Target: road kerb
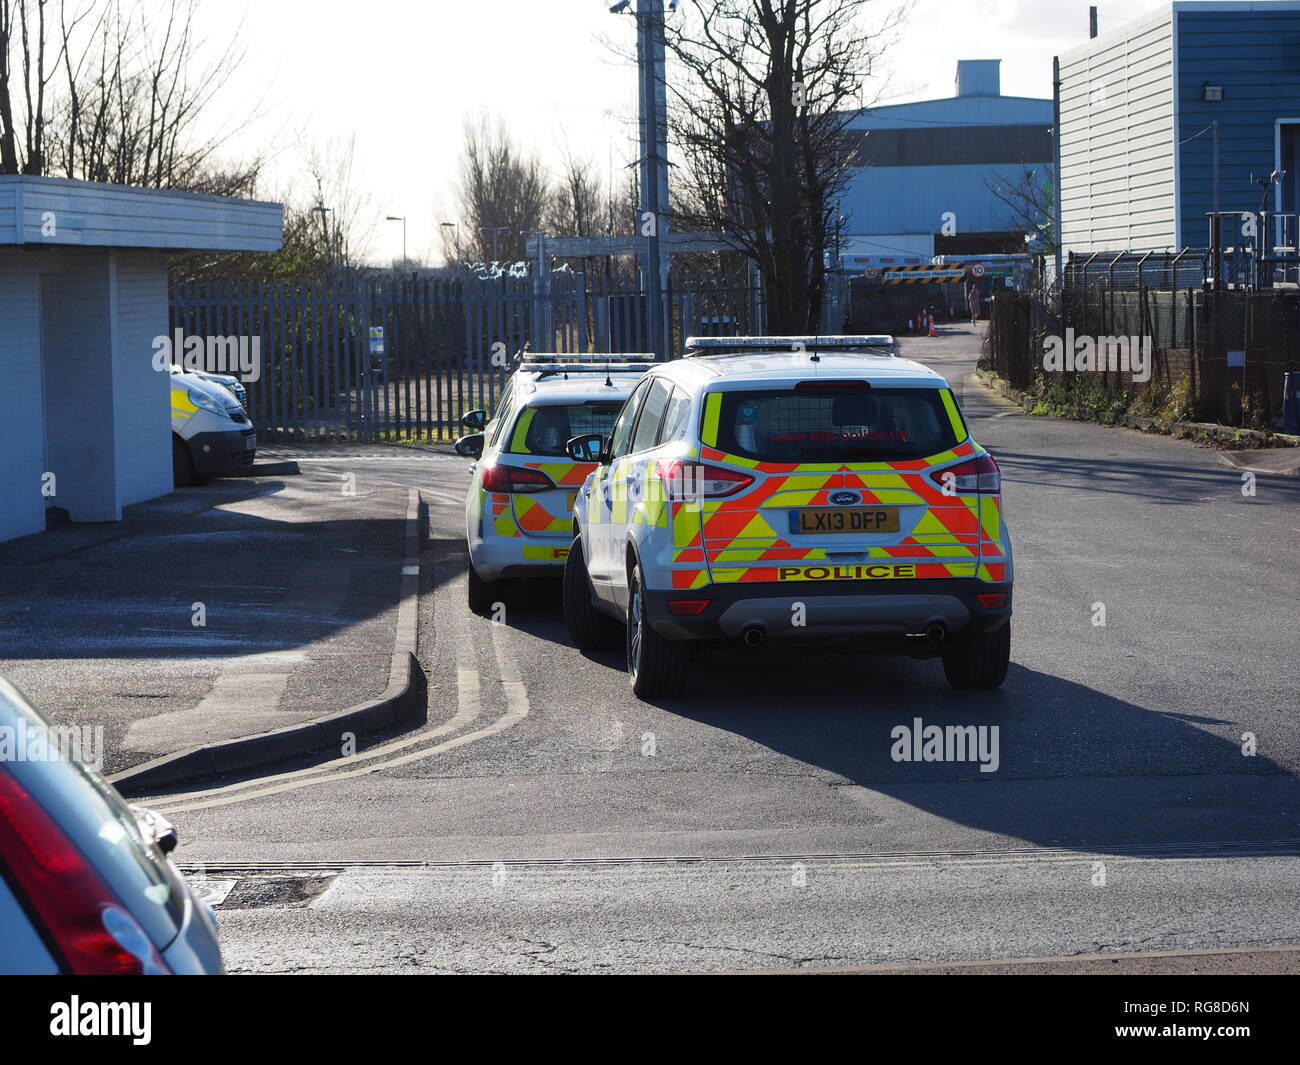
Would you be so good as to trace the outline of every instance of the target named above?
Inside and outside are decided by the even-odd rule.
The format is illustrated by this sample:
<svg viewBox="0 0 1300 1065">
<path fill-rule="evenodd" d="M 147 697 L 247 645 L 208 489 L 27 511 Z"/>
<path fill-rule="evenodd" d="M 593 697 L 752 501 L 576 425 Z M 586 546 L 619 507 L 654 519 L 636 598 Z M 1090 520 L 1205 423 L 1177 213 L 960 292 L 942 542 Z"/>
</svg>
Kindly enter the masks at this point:
<svg viewBox="0 0 1300 1065">
<path fill-rule="evenodd" d="M 421 672 L 416 654 L 418 647 L 418 604 L 420 575 L 421 501 L 419 491 L 412 487 L 408 492 L 396 633 L 387 687 L 380 697 L 316 719 L 244 737 L 199 745 L 157 758 L 110 776 L 108 780 L 122 792 L 133 792 L 251 768 L 325 748 L 341 746 L 343 733 L 360 734 L 396 726 L 418 712 L 417 697 Z"/>
</svg>

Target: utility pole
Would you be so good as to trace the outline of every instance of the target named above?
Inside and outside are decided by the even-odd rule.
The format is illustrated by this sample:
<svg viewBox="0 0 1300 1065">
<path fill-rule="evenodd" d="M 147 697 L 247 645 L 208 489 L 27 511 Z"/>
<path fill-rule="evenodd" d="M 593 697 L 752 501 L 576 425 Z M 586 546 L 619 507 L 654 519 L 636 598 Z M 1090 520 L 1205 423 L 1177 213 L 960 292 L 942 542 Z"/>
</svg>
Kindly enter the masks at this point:
<svg viewBox="0 0 1300 1065">
<path fill-rule="evenodd" d="M 637 231 L 646 241 L 646 248 L 640 257 L 643 283 L 647 305 L 648 347 L 661 359 L 667 359 L 668 339 L 666 297 L 668 291 L 669 265 L 664 256 L 662 242 L 669 229 L 664 214 L 668 206 L 667 113 L 665 79 L 664 0 L 636 0 L 637 46 L 639 92 L 639 158 L 640 216 L 637 220 Z M 610 11 L 618 15 L 628 9 L 628 0 L 620 0 L 611 6 Z"/>
<path fill-rule="evenodd" d="M 1061 219 L 1062 213 L 1061 205 L 1062 193 L 1061 156 L 1061 85 L 1059 57 L 1053 57 L 1053 196 L 1052 215 L 1054 254 L 1054 286 L 1059 288 L 1063 283 L 1063 261 Z"/>
</svg>

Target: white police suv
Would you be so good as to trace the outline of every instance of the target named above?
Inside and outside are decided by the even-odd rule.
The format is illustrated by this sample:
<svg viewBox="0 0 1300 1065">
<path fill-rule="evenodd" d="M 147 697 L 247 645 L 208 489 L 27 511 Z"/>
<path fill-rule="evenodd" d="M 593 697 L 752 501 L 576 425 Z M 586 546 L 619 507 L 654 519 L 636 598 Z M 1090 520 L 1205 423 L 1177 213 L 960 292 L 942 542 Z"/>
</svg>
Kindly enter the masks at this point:
<svg viewBox="0 0 1300 1065">
<path fill-rule="evenodd" d="M 738 642 L 755 648 L 770 640 L 833 642 L 924 658 L 941 656 L 947 680 L 957 689 L 999 686 L 1008 669 L 1013 568 L 1011 546 L 1002 512 L 1000 472 L 994 459 L 972 439 L 948 382 L 928 368 L 893 355 L 889 337 L 690 338 L 685 359 L 657 365 L 640 379 L 610 431 L 593 431 L 568 442 L 571 458 L 597 464 L 576 495 L 563 589 L 564 615 L 574 642 L 585 649 L 624 645 L 633 689 L 641 697 L 680 695 L 693 642 Z"/>
</svg>

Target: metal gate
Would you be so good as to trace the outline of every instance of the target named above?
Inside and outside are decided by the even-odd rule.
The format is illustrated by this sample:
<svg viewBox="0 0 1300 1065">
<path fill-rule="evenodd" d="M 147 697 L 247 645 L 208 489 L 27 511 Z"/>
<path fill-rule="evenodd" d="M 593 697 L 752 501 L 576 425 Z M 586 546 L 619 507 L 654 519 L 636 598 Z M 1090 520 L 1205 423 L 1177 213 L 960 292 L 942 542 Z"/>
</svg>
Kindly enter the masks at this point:
<svg viewBox="0 0 1300 1065">
<path fill-rule="evenodd" d="M 251 416 L 263 440 L 318 439 L 379 441 L 446 440 L 459 435 L 461 414 L 477 407 L 492 409 L 519 350 L 583 353 L 636 350 L 644 345 L 645 298 L 635 278 L 557 271 L 542 292 L 528 276 L 380 279 L 350 276 L 321 281 L 198 283 L 175 286 L 171 294 L 171 329 L 183 334 L 176 361 L 182 361 L 188 342 L 208 371 L 233 372 L 245 380 Z M 666 297 L 671 354 L 679 354 L 686 336 L 692 335 L 761 332 L 761 295 L 748 277 L 675 277 Z M 241 343 L 253 362 L 250 373 L 221 360 L 233 341 Z M 372 354 L 372 330 L 382 330 L 382 350 Z"/>
</svg>

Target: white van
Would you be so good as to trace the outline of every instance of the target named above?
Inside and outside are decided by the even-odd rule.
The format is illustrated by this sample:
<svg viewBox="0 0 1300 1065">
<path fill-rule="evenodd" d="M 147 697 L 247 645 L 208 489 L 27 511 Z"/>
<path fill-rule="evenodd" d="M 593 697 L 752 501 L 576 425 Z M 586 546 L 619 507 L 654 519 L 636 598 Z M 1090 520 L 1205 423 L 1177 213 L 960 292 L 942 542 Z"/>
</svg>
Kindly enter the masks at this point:
<svg viewBox="0 0 1300 1065">
<path fill-rule="evenodd" d="M 201 376 L 173 368 L 171 376 L 171 413 L 174 483 L 179 487 L 200 483 L 214 476 L 248 470 L 253 464 L 256 453 L 256 432 L 241 404 L 228 389 Z"/>
</svg>

